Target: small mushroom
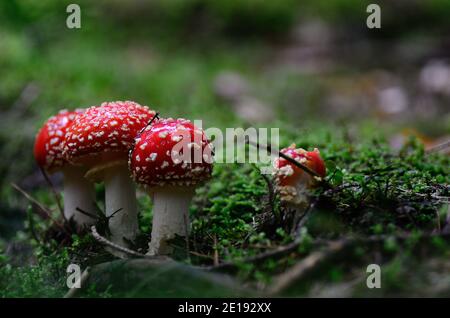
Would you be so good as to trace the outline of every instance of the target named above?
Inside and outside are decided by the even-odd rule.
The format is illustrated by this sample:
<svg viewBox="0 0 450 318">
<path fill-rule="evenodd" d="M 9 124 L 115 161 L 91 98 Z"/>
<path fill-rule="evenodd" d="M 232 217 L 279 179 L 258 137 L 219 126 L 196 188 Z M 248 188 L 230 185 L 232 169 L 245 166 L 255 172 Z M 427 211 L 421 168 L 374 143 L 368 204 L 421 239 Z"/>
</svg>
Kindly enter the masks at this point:
<svg viewBox="0 0 450 318">
<path fill-rule="evenodd" d="M 326 174 L 326 168 L 324 162 L 320 156 L 319 150 L 316 148 L 312 151 L 307 151 L 301 148 L 296 149 L 295 143 L 289 147 L 281 150 L 282 153 L 297 161 L 316 173 L 319 177 L 313 176 L 282 157 L 275 159 L 274 164 L 274 173 L 276 184 L 276 188 L 282 202 L 289 208 L 298 212 L 304 212 L 309 204 L 309 198 L 311 190 L 317 185 L 321 178 L 324 178 Z"/>
<path fill-rule="evenodd" d="M 210 178 L 212 170 L 212 146 L 203 131 L 192 124 L 188 119 L 171 119 L 161 119 L 161 120 L 145 129 L 141 135 L 136 139 L 136 144 L 130 155 L 129 165 L 134 179 L 138 183 L 145 185 L 153 199 L 153 223 L 148 255 L 169 254 L 173 251 L 167 241 L 177 236 L 185 237 L 189 232 L 189 206 L 194 195 L 196 186 L 200 183 Z"/>
<path fill-rule="evenodd" d="M 39 166 L 48 173 L 62 172 L 64 176 L 64 216 L 66 220 L 73 219 L 77 225 L 81 227 L 92 224 L 94 220 L 89 216 L 78 211 L 77 208 L 92 214 L 96 211 L 94 206 L 95 198 L 95 192 L 94 185 L 83 177 L 87 169 L 82 167 L 73 165 L 64 159 L 62 154 L 64 140 L 67 128 L 72 124 L 76 116 L 82 113 L 83 110 L 70 111 L 62 110 L 56 115 L 48 119 L 36 136 L 34 147 L 34 156 Z"/>
<path fill-rule="evenodd" d="M 104 181 L 105 185 L 105 205 L 106 215 L 109 219 L 109 226 L 112 241 L 122 245 L 126 244 L 126 240 L 134 239 L 138 231 L 138 225 L 135 188 L 127 168 L 128 152 L 133 146 L 136 135 L 145 127 L 156 113 L 148 108 L 131 101 L 106 102 L 98 106 L 93 106 L 87 109 L 84 114 L 77 117 L 72 126 L 68 129 L 64 149 L 64 157 L 75 164 L 80 164 L 90 168 L 85 177 L 96 182 Z"/>
</svg>

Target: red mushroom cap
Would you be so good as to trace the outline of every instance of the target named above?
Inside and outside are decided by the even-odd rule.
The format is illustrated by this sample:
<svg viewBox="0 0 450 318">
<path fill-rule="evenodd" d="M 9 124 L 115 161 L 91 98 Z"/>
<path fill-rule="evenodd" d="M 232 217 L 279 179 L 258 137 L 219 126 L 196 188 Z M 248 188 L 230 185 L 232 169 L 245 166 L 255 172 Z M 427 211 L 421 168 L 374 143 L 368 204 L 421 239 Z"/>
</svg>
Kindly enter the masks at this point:
<svg viewBox="0 0 450 318">
<path fill-rule="evenodd" d="M 326 168 L 323 160 L 320 156 L 320 152 L 317 148 L 312 151 L 307 151 L 301 148 L 296 149 L 294 144 L 289 147 L 282 149 L 281 152 L 292 158 L 302 164 L 306 166 L 318 174 L 322 179 L 326 174 Z M 277 158 L 274 163 L 275 172 L 278 184 L 282 186 L 290 186 L 295 184 L 299 178 L 303 176 L 306 172 L 283 158 Z"/>
<path fill-rule="evenodd" d="M 306 156 L 309 164 L 308 167 L 314 171 L 323 179 L 326 175 L 326 168 L 324 160 L 321 158 L 319 150 L 315 147 L 314 151 L 310 151 L 306 153 Z"/>
<path fill-rule="evenodd" d="M 63 150 L 63 144 L 66 132 L 68 128 L 73 122 L 76 116 L 85 111 L 80 109 L 73 111 L 62 110 L 56 115 L 49 118 L 41 128 L 35 138 L 34 153 L 35 158 L 38 165 L 49 172 L 54 172 L 63 166 L 66 162 L 64 159 L 62 154 Z"/>
<path fill-rule="evenodd" d="M 142 106 L 134 102 L 128 101 L 118 101 L 116 102 L 107 102 L 103 103 L 99 106 L 93 106 L 89 108 L 81 115 L 76 118 L 73 124 L 67 131 L 63 155 L 69 161 L 94 166 L 99 163 L 103 165 L 110 161 L 121 160 L 126 160 L 129 149 L 133 146 L 135 136 L 145 127 L 156 113 L 146 106 Z"/>
<path fill-rule="evenodd" d="M 212 145 L 207 138 L 204 131 L 193 125 L 189 120 L 183 119 L 170 119 L 162 119 L 150 126 L 136 139 L 136 143 L 133 150 L 130 154 L 129 165 L 135 181 L 150 187 L 154 186 L 171 185 L 193 185 L 210 178 L 212 170 Z"/>
</svg>

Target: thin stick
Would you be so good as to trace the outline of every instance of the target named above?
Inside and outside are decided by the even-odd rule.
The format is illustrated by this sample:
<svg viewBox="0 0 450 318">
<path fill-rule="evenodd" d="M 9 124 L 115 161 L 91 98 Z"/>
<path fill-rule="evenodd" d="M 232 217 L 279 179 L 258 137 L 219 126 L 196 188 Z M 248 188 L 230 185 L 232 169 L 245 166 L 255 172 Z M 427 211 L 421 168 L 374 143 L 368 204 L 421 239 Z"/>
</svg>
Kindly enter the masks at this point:
<svg viewBox="0 0 450 318">
<path fill-rule="evenodd" d="M 266 183 L 268 190 L 268 198 L 269 204 L 272 214 L 276 215 L 275 214 L 274 202 L 275 200 L 275 193 L 272 182 L 268 176 L 262 173 L 261 172 L 260 168 L 255 164 L 252 164 L 253 168 L 257 170 Z"/>
<path fill-rule="evenodd" d="M 450 147 L 450 140 L 448 140 L 442 143 L 431 147 L 427 149 L 426 148 L 426 153 L 428 154 L 436 152 L 438 152 L 447 148 Z"/>
<path fill-rule="evenodd" d="M 31 211 L 27 211 L 27 217 L 29 224 L 30 231 L 32 236 L 38 244 L 41 244 L 41 242 L 35 230 L 35 224 L 30 212 Z"/>
<path fill-rule="evenodd" d="M 145 130 L 146 129 L 152 124 L 155 119 L 159 119 L 159 112 L 156 112 L 154 116 L 152 118 L 147 124 L 147 125 L 140 130 L 137 135 L 138 138 Z"/>
<path fill-rule="evenodd" d="M 239 260 L 238 259 L 239 263 L 243 262 L 248 263 L 256 263 L 271 257 L 278 257 L 286 254 L 296 250 L 301 243 L 301 240 L 296 240 L 291 243 L 284 246 L 281 246 L 273 250 L 266 252 L 261 253 L 257 255 L 246 258 Z M 231 262 L 224 262 L 216 266 L 207 266 L 203 268 L 206 270 L 227 269 L 236 267 L 236 262 L 229 261 Z"/>
<path fill-rule="evenodd" d="M 58 209 L 65 222 L 67 222 L 67 220 L 64 214 L 62 204 L 61 206 L 60 196 L 55 189 L 54 186 L 45 170 L 41 167 L 39 167 L 40 170 L 51 190 L 53 194 L 58 207 Z"/>
<path fill-rule="evenodd" d="M 190 251 L 189 253 L 195 256 L 205 258 L 212 260 L 215 258 L 211 257 L 213 256 L 207 255 L 193 251 Z"/>
<path fill-rule="evenodd" d="M 347 238 L 326 242 L 327 246 L 322 250 L 314 252 L 296 264 L 287 271 L 275 277 L 273 281 L 273 285 L 269 288 L 268 292 L 272 295 L 277 294 L 290 286 L 297 281 L 306 276 L 306 274 L 320 263 L 324 261 L 328 260 L 336 254 L 357 243 L 377 243 L 385 240 L 390 236 L 384 235 L 377 236 L 371 236 L 367 238 Z M 428 234 L 420 237 L 422 238 L 445 237 L 448 238 L 450 235 Z M 412 235 L 408 234 L 406 235 L 393 236 L 399 240 L 408 240 Z"/>
<path fill-rule="evenodd" d="M 218 266 L 219 264 L 219 255 L 217 245 L 217 236 L 218 235 L 214 234 L 214 260 L 213 258 L 214 262 L 214 266 Z"/>
<path fill-rule="evenodd" d="M 41 211 L 45 213 L 46 217 L 53 221 L 56 225 L 62 229 L 67 233 L 67 231 L 64 226 L 52 217 L 51 212 L 51 211 L 34 198 L 24 190 L 14 183 L 11 183 L 11 186 L 16 190 L 21 193 L 24 197 L 32 203 L 36 205 Z"/>
<path fill-rule="evenodd" d="M 257 255 L 228 262 L 224 262 L 216 266 L 209 266 L 199 267 L 205 270 L 227 269 L 236 268 L 238 263 L 257 263 L 272 257 L 274 258 L 281 257 L 289 253 L 296 251 L 302 242 L 303 241 L 297 237 L 294 241 L 286 245 L 282 246 L 270 251 L 261 253 Z M 406 234 L 404 235 L 398 235 L 394 236 L 390 235 L 377 235 L 364 238 L 359 237 L 355 237 L 340 239 L 333 241 L 316 240 L 313 244 L 318 245 L 326 244 L 331 245 L 338 242 L 344 242 L 345 244 L 364 243 L 374 243 L 381 242 L 389 238 L 394 238 L 398 240 L 406 240 L 410 238 L 411 234 Z M 435 237 L 450 238 L 450 231 L 449 233 L 433 234 L 424 234 L 420 237 L 426 239 Z"/>
<path fill-rule="evenodd" d="M 450 204 L 447 209 L 447 214 L 445 220 L 445 224 L 443 228 L 442 229 L 442 233 L 445 234 L 450 234 Z"/>
<path fill-rule="evenodd" d="M 272 146 L 270 144 L 266 144 L 266 149 L 269 154 L 277 155 L 285 159 L 299 168 L 303 170 L 309 174 L 315 177 L 322 179 L 319 174 L 314 171 L 310 169 L 306 166 L 300 163 L 291 157 L 281 152 L 277 152 L 273 150 L 272 151 Z M 257 148 L 258 148 L 262 147 L 257 143 L 252 141 L 247 138 L 247 143 Z"/>
<path fill-rule="evenodd" d="M 188 221 L 186 215 L 183 215 L 183 217 L 185 228 L 185 238 L 186 250 L 186 254 L 189 260 L 190 257 L 188 256 L 190 255 L 189 252 L 190 248 L 189 244 L 189 240 Z"/>
<path fill-rule="evenodd" d="M 102 236 L 98 233 L 96 228 L 94 224 L 92 227 L 91 225 L 91 232 L 93 236 L 97 241 L 114 249 L 124 253 L 130 255 L 137 257 L 141 257 L 145 258 L 147 256 L 144 254 L 142 254 L 127 248 L 123 247 L 108 240 Z"/>
<path fill-rule="evenodd" d="M 275 198 L 274 192 L 273 185 L 271 181 L 265 174 L 261 174 L 262 177 L 265 181 L 268 188 L 268 192 L 269 196 L 268 198 L 270 207 L 273 214 L 275 212 L 274 205 L 274 196 Z"/>
<path fill-rule="evenodd" d="M 296 226 L 295 233 L 295 237 L 299 237 L 301 233 L 301 230 L 308 220 L 311 213 L 314 208 L 317 201 L 316 199 L 315 201 L 311 203 L 306 211 L 301 217 L 299 221 Z"/>
<path fill-rule="evenodd" d="M 101 218 L 97 215 L 95 215 L 81 209 L 82 208 L 76 207 L 76 210 L 81 213 L 92 218 L 96 220 L 98 220 Z"/>
<path fill-rule="evenodd" d="M 321 251 L 314 252 L 295 265 L 285 272 L 275 277 L 271 286 L 268 291 L 270 295 L 277 294 L 287 288 L 292 284 L 302 278 L 306 273 L 317 265 L 317 264 L 330 257 L 341 250 L 346 246 L 347 241 L 338 241 L 334 242 L 331 242 L 327 248 Z"/>
<path fill-rule="evenodd" d="M 435 210 L 437 225 L 437 231 L 440 232 L 441 232 L 441 228 L 440 215 L 438 210 Z"/>
<path fill-rule="evenodd" d="M 159 119 L 159 112 L 156 112 L 154 116 L 152 118 L 147 124 L 145 127 L 143 127 L 137 134 L 135 139 L 134 137 L 133 145 L 134 146 L 129 149 L 128 154 L 129 158 L 131 158 L 131 157 L 137 138 L 139 138 L 144 131 L 152 124 L 155 119 Z"/>
</svg>

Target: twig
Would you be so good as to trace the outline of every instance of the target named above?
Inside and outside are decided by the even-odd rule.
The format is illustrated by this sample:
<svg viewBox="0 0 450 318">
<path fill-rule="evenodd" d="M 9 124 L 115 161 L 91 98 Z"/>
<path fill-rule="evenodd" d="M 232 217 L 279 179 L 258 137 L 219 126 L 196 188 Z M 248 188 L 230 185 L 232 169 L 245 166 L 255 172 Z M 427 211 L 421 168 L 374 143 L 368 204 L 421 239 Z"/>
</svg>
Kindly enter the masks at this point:
<svg viewBox="0 0 450 318">
<path fill-rule="evenodd" d="M 154 116 L 152 118 L 147 124 L 147 125 L 140 130 L 137 135 L 138 138 L 145 130 L 146 129 L 152 124 L 155 119 L 159 119 L 159 112 L 156 112 Z"/>
<path fill-rule="evenodd" d="M 76 210 L 81 213 L 94 219 L 94 220 L 98 220 L 101 218 L 97 215 L 95 215 L 81 209 L 82 208 L 76 207 Z"/>
<path fill-rule="evenodd" d="M 450 198 L 447 196 L 441 196 L 434 194 L 415 193 L 411 190 L 404 189 L 400 187 L 397 187 L 397 190 L 407 193 L 411 195 L 415 195 L 421 197 L 429 197 L 438 201 L 441 202 L 448 203 L 446 204 L 450 203 Z"/>
<path fill-rule="evenodd" d="M 275 215 L 274 200 L 275 202 L 275 193 L 271 179 L 265 174 L 261 173 L 261 171 L 258 166 L 255 165 L 257 164 L 252 164 L 252 165 L 259 173 L 266 183 L 268 190 L 268 195 L 269 195 L 268 199 L 270 208 L 273 215 Z"/>
<path fill-rule="evenodd" d="M 271 257 L 279 257 L 289 253 L 297 249 L 301 242 L 300 240 L 296 240 L 291 243 L 284 246 L 281 246 L 273 250 L 266 252 L 261 253 L 257 255 L 242 259 L 236 261 L 224 262 L 216 266 L 208 266 L 202 268 L 208 270 L 224 269 L 228 269 L 236 267 L 236 263 L 257 263 Z"/>
<path fill-rule="evenodd" d="M 331 256 L 340 251 L 345 247 L 348 241 L 342 240 L 341 241 L 331 242 L 329 244 L 324 250 L 318 251 L 312 253 L 301 261 L 296 264 L 285 272 L 277 276 L 273 279 L 273 283 L 269 289 L 268 288 L 268 293 L 272 295 L 277 294 L 288 287 L 295 282 L 302 278 L 307 272 L 313 268 L 318 264 L 326 259 L 330 258 Z"/>
<path fill-rule="evenodd" d="M 450 234 L 450 204 L 447 208 L 447 212 L 446 216 L 445 223 L 444 227 L 442 229 L 442 233 L 445 234 Z"/>
<path fill-rule="evenodd" d="M 68 221 L 65 216 L 63 210 L 60 199 L 60 196 L 55 189 L 53 184 L 50 179 L 48 175 L 42 167 L 39 167 L 40 170 L 45 179 L 49 186 L 53 194 L 58 207 L 58 209 L 64 221 L 66 222 Z"/>
<path fill-rule="evenodd" d="M 27 217 L 29 225 L 29 228 L 32 236 L 38 244 L 41 244 L 40 238 L 38 236 L 35 230 L 34 221 L 29 210 L 27 212 Z"/>
<path fill-rule="evenodd" d="M 35 205 L 43 212 L 44 212 L 45 216 L 53 222 L 65 232 L 67 233 L 67 231 L 64 226 L 52 217 L 51 212 L 51 211 L 34 198 L 24 190 L 14 183 L 11 183 L 11 186 L 16 190 L 22 194 L 26 199 Z"/>
<path fill-rule="evenodd" d="M 15 183 L 11 183 L 11 186 L 19 192 L 29 201 L 37 206 L 46 214 L 47 218 L 51 218 L 51 214 L 50 210 L 43 205 L 37 200 L 30 195 L 24 190 L 16 184 Z"/>
<path fill-rule="evenodd" d="M 80 285 L 80 288 L 78 288 L 72 287 L 64 296 L 64 298 L 73 298 L 80 289 L 84 284 L 88 278 L 90 273 L 90 271 L 89 273 L 90 267 L 87 267 L 83 272 L 80 278 L 79 279 L 79 283 L 78 281 L 75 283 Z"/>
<path fill-rule="evenodd" d="M 272 151 L 272 146 L 269 144 L 267 144 L 266 147 L 267 152 L 270 154 L 276 155 L 283 158 L 309 174 L 315 177 L 322 179 L 319 174 L 314 171 L 310 169 L 306 166 L 297 161 L 291 157 L 279 151 L 277 152 L 273 150 Z M 247 143 L 257 148 L 261 147 L 258 142 L 254 142 L 247 138 Z"/>
<path fill-rule="evenodd" d="M 142 258 L 148 257 L 144 254 L 142 254 L 127 248 L 123 247 L 108 240 L 102 236 L 98 233 L 96 228 L 94 224 L 92 227 L 91 225 L 91 232 L 94 238 L 99 242 L 112 248 L 116 250 L 124 253 L 130 255 L 137 257 L 144 257 Z"/>
<path fill-rule="evenodd" d="M 82 208 L 76 207 L 76 210 L 80 212 L 85 215 L 97 220 L 99 220 L 103 219 L 107 221 L 111 218 L 114 217 L 115 214 L 123 210 L 123 208 L 120 208 L 114 212 L 110 215 L 109 216 L 105 216 L 102 214 L 95 215 L 81 209 Z"/>
<path fill-rule="evenodd" d="M 215 259 L 212 257 L 213 256 L 207 255 L 193 251 L 190 251 L 189 253 L 198 257 L 206 258 L 211 260 Z"/>
<path fill-rule="evenodd" d="M 314 208 L 318 200 L 316 199 L 310 204 L 305 212 L 302 216 L 297 224 L 295 232 L 295 237 L 298 239 L 301 233 L 301 230 L 308 220 L 310 215 Z"/>
<path fill-rule="evenodd" d="M 134 139 L 133 143 L 134 143 L 133 147 L 130 148 L 128 152 L 128 155 L 130 159 L 134 148 L 134 146 L 137 140 L 146 129 L 152 124 L 155 119 L 159 119 L 159 112 L 156 112 L 155 114 L 147 124 L 139 131 Z"/>
<path fill-rule="evenodd" d="M 106 219 L 108 219 L 108 220 L 113 217 L 115 216 L 115 214 L 123 210 L 123 208 L 119 208 L 118 210 L 114 211 L 111 215 L 107 216 L 106 215 Z"/>
<path fill-rule="evenodd" d="M 436 152 L 438 152 L 447 148 L 450 147 L 450 140 L 448 140 L 444 142 L 437 145 L 431 147 L 425 150 L 426 153 L 428 154 Z"/>
<path fill-rule="evenodd" d="M 296 251 L 302 242 L 303 241 L 298 238 L 286 245 L 282 246 L 270 251 L 261 253 L 257 255 L 222 263 L 217 266 L 206 266 L 201 268 L 205 270 L 219 270 L 236 268 L 238 263 L 258 263 L 269 258 L 278 258 L 290 253 Z M 377 243 L 382 242 L 389 238 L 394 238 L 397 240 L 407 240 L 413 236 L 409 234 L 402 235 L 398 235 L 394 236 L 390 235 L 378 235 L 366 237 L 353 237 L 340 239 L 333 241 L 317 239 L 313 244 L 317 246 L 324 245 L 332 245 L 338 242 L 344 242 L 344 244 L 367 243 Z M 433 234 L 422 234 L 419 238 L 426 239 L 435 237 L 450 238 L 450 231 L 449 233 Z"/>
<path fill-rule="evenodd" d="M 395 238 L 396 240 L 403 241 L 410 239 L 414 235 L 406 234 L 407 235 L 390 236 L 384 235 L 365 237 L 367 238 L 346 238 L 333 241 L 326 241 L 326 247 L 323 249 L 312 253 L 285 272 L 275 277 L 272 285 L 268 289 L 269 294 L 274 295 L 284 290 L 297 281 L 301 279 L 319 264 L 330 259 L 337 254 L 357 243 L 363 243 L 367 244 L 372 243 L 379 243 L 384 241 L 389 238 Z M 450 235 L 446 234 L 435 234 L 433 233 L 420 236 L 420 239 L 429 239 L 435 237 L 450 238 Z"/>
<path fill-rule="evenodd" d="M 360 184 L 356 183 L 346 183 L 339 185 L 332 188 L 328 189 L 324 192 L 323 191 L 323 195 L 331 195 L 340 191 L 347 190 L 345 189 L 352 188 L 359 188 L 361 187 Z"/>
<path fill-rule="evenodd" d="M 214 250 L 214 266 L 218 266 L 219 264 L 219 257 L 217 243 L 217 236 L 218 235 L 214 234 L 214 248 L 213 246 Z"/>
<path fill-rule="evenodd" d="M 275 198 L 274 192 L 273 185 L 271 181 L 265 174 L 261 174 L 267 185 L 268 189 L 269 199 L 268 197 L 270 207 L 272 212 L 273 213 L 275 214 L 274 204 Z"/>
<path fill-rule="evenodd" d="M 441 228 L 440 215 L 438 210 L 435 210 L 436 217 L 437 227 L 437 231 L 440 232 L 441 232 Z"/>
<path fill-rule="evenodd" d="M 189 238 L 188 221 L 186 215 L 183 215 L 183 219 L 185 227 L 185 235 L 186 253 L 187 257 L 190 258 L 189 255 L 190 255 L 189 252 L 190 248 L 189 243 Z"/>
</svg>

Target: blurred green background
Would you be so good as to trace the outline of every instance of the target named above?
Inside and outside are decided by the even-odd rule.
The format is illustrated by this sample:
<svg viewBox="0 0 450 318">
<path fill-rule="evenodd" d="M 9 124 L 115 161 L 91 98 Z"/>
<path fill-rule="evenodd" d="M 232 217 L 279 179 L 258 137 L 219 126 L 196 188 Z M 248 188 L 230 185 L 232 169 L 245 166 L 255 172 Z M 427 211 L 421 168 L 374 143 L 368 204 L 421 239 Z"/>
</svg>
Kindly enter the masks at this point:
<svg viewBox="0 0 450 318">
<path fill-rule="evenodd" d="M 287 136 L 295 136 L 297 141 L 313 145 L 326 135 L 331 142 L 342 138 L 356 142 L 382 135 L 395 150 L 399 148 L 410 135 L 416 136 L 428 147 L 448 138 L 450 128 L 450 0 L 376 1 L 381 7 L 381 29 L 368 29 L 366 25 L 366 6 L 374 1 L 356 0 L 281 0 L 275 1 L 253 0 L 184 0 L 76 1 L 81 6 L 81 29 L 67 29 L 66 24 L 66 6 L 74 1 L 24 0 L 0 1 L 0 240 L 5 244 L 22 228 L 28 202 L 9 185 L 14 182 L 43 200 L 45 204 L 52 204 L 52 197 L 39 194 L 49 191 L 33 160 L 32 149 L 35 134 L 46 119 L 60 109 L 97 105 L 104 101 L 131 100 L 154 108 L 164 116 L 204 119 L 204 127 L 237 127 L 244 126 L 279 127 L 284 147 L 291 143 Z M 61 181 L 55 175 L 54 182 L 58 187 Z"/>
</svg>

